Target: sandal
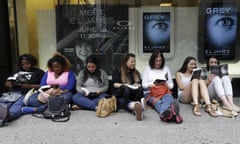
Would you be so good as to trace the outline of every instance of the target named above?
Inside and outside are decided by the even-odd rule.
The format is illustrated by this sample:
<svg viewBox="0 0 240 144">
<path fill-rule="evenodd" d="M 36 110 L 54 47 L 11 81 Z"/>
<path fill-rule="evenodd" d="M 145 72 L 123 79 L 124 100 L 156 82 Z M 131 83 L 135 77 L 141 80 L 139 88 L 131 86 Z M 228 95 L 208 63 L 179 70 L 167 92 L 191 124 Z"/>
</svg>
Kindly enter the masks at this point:
<svg viewBox="0 0 240 144">
<path fill-rule="evenodd" d="M 193 114 L 196 116 L 201 116 L 201 114 L 199 104 L 193 104 Z"/>
<path fill-rule="evenodd" d="M 212 105 L 211 104 L 207 104 L 205 107 L 205 112 L 207 112 L 210 116 L 215 117 L 217 117 L 218 116 L 214 110 L 213 109 Z"/>
</svg>

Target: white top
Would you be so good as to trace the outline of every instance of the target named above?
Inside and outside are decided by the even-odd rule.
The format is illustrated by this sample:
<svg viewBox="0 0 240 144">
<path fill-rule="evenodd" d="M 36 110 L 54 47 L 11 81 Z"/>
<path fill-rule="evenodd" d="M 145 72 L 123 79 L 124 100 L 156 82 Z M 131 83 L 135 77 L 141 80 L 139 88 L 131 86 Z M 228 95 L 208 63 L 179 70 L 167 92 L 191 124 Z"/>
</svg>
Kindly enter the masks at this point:
<svg viewBox="0 0 240 144">
<path fill-rule="evenodd" d="M 190 84 L 191 82 L 191 77 L 188 77 L 186 76 L 182 73 L 180 73 L 181 78 L 182 82 L 183 85 L 186 86 Z"/>
<path fill-rule="evenodd" d="M 180 72 L 180 74 L 179 72 L 182 82 L 183 86 L 188 86 L 191 82 L 191 76 L 189 77 L 185 76 L 184 74 Z M 182 92 L 183 91 L 178 88 L 178 94 L 179 96 Z"/>
<path fill-rule="evenodd" d="M 142 79 L 142 85 L 144 89 L 147 89 L 150 84 L 154 84 L 152 83 L 157 79 L 162 79 L 167 73 L 168 77 L 167 83 L 169 88 L 172 89 L 174 86 L 174 84 L 172 79 L 172 75 L 170 70 L 168 66 L 165 66 L 161 69 L 151 69 L 150 66 L 149 66 L 145 67 L 145 68 L 143 72 Z"/>
</svg>

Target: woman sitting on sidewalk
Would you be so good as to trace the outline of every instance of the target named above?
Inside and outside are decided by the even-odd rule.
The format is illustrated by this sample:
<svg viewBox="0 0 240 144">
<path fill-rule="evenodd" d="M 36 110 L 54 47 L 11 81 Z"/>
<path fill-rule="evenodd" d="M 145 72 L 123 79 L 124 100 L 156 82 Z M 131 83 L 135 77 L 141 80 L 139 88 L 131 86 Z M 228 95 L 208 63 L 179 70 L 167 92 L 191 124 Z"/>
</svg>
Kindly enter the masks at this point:
<svg viewBox="0 0 240 144">
<path fill-rule="evenodd" d="M 211 74 L 211 67 L 214 66 L 220 65 L 220 63 L 217 57 L 212 56 L 208 58 L 207 65 L 207 69 L 209 72 L 208 78 L 207 81 L 209 94 L 212 96 L 210 97 L 219 100 L 220 97 L 220 101 L 221 100 L 223 104 L 223 108 L 225 108 L 225 109 L 237 112 L 240 112 L 240 108 L 234 104 L 233 99 L 233 93 L 231 81 L 229 75 L 225 75 L 221 77 L 217 75 Z"/>
<path fill-rule="evenodd" d="M 141 80 L 140 73 L 135 67 L 136 64 L 135 55 L 131 53 L 126 53 L 122 58 L 120 68 L 116 68 L 113 72 L 112 78 L 113 86 L 113 92 L 114 94 L 117 98 L 117 103 L 118 109 L 123 108 L 127 110 L 136 114 L 136 119 L 138 120 L 142 120 L 143 118 L 143 114 L 142 112 L 144 108 L 143 95 L 143 93 L 141 85 Z"/>
<path fill-rule="evenodd" d="M 96 57 L 92 56 L 88 56 L 86 60 L 86 67 L 85 69 L 80 71 L 78 75 L 77 82 L 76 86 L 77 94 L 74 95 L 72 99 L 74 105 L 72 106 L 73 110 L 75 110 L 80 108 L 97 111 L 97 106 L 100 99 L 108 95 L 108 94 L 104 93 L 108 90 L 109 84 L 109 82 L 107 73 L 98 66 Z"/>
<path fill-rule="evenodd" d="M 44 75 L 41 80 L 40 86 L 44 86 L 49 85 L 54 88 L 57 87 L 56 91 L 55 92 L 57 96 L 59 96 L 63 97 L 66 104 L 70 104 L 72 99 L 72 92 L 74 91 L 75 85 L 75 81 L 76 81 L 74 73 L 70 70 L 70 63 L 68 59 L 60 53 L 56 53 L 53 57 L 49 59 L 47 63 L 48 69 L 48 70 Z M 22 108 L 22 112 L 25 113 L 29 113 L 40 112 L 44 111 L 47 106 L 46 102 L 44 101 L 43 103 L 43 99 L 39 97 L 40 92 L 37 92 L 30 96 L 28 101 L 27 102 L 27 106 Z"/>
<path fill-rule="evenodd" d="M 199 105 L 199 99 L 202 97 L 206 104 L 205 109 L 205 110 L 209 115 L 213 117 L 217 117 L 217 115 L 213 109 L 211 104 L 209 94 L 207 88 L 206 81 L 200 78 L 198 79 L 193 79 L 191 80 L 193 69 L 196 68 L 197 65 L 196 58 L 189 56 L 187 57 L 186 57 L 181 67 L 176 74 L 176 80 L 178 87 L 178 98 L 179 102 L 184 103 L 191 103 L 193 100 L 193 114 L 197 116 L 201 116 L 201 113 Z"/>
</svg>

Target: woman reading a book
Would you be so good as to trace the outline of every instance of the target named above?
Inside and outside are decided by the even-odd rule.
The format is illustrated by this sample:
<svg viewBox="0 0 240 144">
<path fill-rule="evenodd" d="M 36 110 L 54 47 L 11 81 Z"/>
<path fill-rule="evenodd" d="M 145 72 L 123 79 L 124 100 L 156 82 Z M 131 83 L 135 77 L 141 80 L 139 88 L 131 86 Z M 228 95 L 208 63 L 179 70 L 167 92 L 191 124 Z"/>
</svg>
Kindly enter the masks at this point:
<svg viewBox="0 0 240 144">
<path fill-rule="evenodd" d="M 109 84 L 108 76 L 106 72 L 99 67 L 97 61 L 96 57 L 89 55 L 86 59 L 86 65 L 85 69 L 81 70 L 78 75 L 77 80 L 76 88 L 77 92 L 73 97 L 72 100 L 74 105 L 72 106 L 73 110 L 75 110 L 79 108 L 96 111 L 99 100 L 107 95 L 105 92 L 108 90 Z"/>
<path fill-rule="evenodd" d="M 63 97 L 66 104 L 70 104 L 72 100 L 72 93 L 74 92 L 75 84 L 75 77 L 74 73 L 70 69 L 70 65 L 71 67 L 70 61 L 63 55 L 59 53 L 55 53 L 48 61 L 47 63 L 48 71 L 45 72 L 41 80 L 40 87 L 50 86 L 51 91 L 52 90 L 54 89 L 54 96 L 59 96 Z M 37 92 L 30 96 L 28 102 L 27 101 L 27 106 L 22 108 L 22 112 L 24 113 L 28 113 L 43 112 L 47 106 L 47 104 L 44 100 L 44 103 L 40 97 L 40 93 L 42 92 Z"/>
<path fill-rule="evenodd" d="M 167 118 L 171 121 L 175 121 L 176 123 L 180 123 L 182 122 L 182 118 L 179 114 L 179 107 L 177 102 L 175 102 L 170 90 L 174 87 L 174 83 L 173 83 L 171 71 L 167 65 L 165 65 L 165 59 L 161 51 L 157 50 L 155 51 L 153 51 L 153 52 L 149 59 L 149 65 L 144 68 L 142 79 L 142 83 L 144 90 L 144 96 L 146 97 L 147 103 L 147 104 L 151 106 L 159 113 L 160 117 L 161 120 L 166 121 L 163 119 Z M 168 115 L 174 111 L 178 116 L 177 120 L 176 117 L 172 118 L 168 118 Z"/>
<path fill-rule="evenodd" d="M 207 63 L 207 69 L 209 72 L 208 78 L 207 81 L 209 94 L 211 95 L 211 98 L 219 100 L 219 97 L 223 104 L 223 108 L 224 108 L 231 111 L 240 112 L 240 108 L 234 104 L 233 99 L 233 93 L 231 81 L 229 75 L 219 75 L 212 73 L 213 68 L 215 68 L 218 66 L 220 66 L 220 63 L 217 57 L 212 56 L 208 58 Z M 225 71 L 227 71 L 226 69 Z"/>
<path fill-rule="evenodd" d="M 26 94 L 30 89 L 34 88 L 38 89 L 40 86 L 39 84 L 44 73 L 44 71 L 36 67 L 37 63 L 37 59 L 33 55 L 29 54 L 24 54 L 18 57 L 18 66 L 19 66 L 18 70 L 12 73 L 7 79 L 5 83 L 5 87 L 8 88 L 8 96 L 10 96 L 13 94 L 19 94 L 20 98 L 19 96 L 16 100 L 10 101 L 1 101 L 0 104 L 0 126 L 3 126 L 4 122 L 9 122 L 18 118 L 22 115 L 22 111 L 21 110 L 24 105 L 24 103 L 23 102 Z M 1 115 L 5 113 L 5 116 Z"/>
<path fill-rule="evenodd" d="M 200 77 L 196 77 L 192 79 L 192 74 L 194 69 L 196 68 L 197 64 L 196 58 L 189 56 L 187 57 L 186 57 L 181 67 L 176 73 L 176 80 L 178 87 L 178 98 L 179 102 L 184 103 L 193 103 L 193 114 L 197 116 L 201 116 L 201 113 L 199 105 L 199 99 L 202 97 L 206 104 L 205 109 L 205 110 L 210 116 L 214 117 L 218 116 L 217 115 L 213 109 L 211 104 L 209 94 L 207 88 L 206 81 L 204 80 Z"/>
<path fill-rule="evenodd" d="M 120 67 L 115 69 L 113 72 L 112 76 L 113 88 L 113 93 L 117 98 L 117 104 L 118 108 L 123 108 L 130 112 L 132 112 L 136 115 L 136 119 L 138 120 L 142 120 L 143 118 L 144 103 L 142 87 L 141 86 L 141 81 L 140 72 L 135 68 L 136 62 L 135 55 L 131 53 L 127 53 L 122 57 Z"/>
</svg>

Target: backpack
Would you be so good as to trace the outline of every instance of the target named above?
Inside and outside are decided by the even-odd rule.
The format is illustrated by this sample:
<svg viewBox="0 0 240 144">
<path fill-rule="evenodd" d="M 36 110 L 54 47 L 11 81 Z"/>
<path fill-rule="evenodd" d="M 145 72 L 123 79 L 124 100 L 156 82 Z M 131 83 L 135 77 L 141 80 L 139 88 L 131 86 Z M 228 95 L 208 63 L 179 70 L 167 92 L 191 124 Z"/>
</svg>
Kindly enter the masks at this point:
<svg viewBox="0 0 240 144">
<path fill-rule="evenodd" d="M 178 124 L 183 122 L 183 119 L 179 112 L 180 111 L 178 103 L 175 101 L 173 101 L 167 110 L 166 110 L 160 115 L 160 119 L 165 122 L 174 122 Z"/>
<path fill-rule="evenodd" d="M 159 84 L 161 85 L 157 85 L 155 86 L 150 88 L 150 93 L 147 97 L 146 99 L 148 102 L 151 97 L 155 99 L 153 101 L 152 104 L 153 106 L 157 101 L 158 100 L 162 98 L 165 94 L 170 94 L 172 93 L 168 87 L 168 86 L 164 84 Z"/>
<path fill-rule="evenodd" d="M 69 105 L 64 103 L 64 98 L 60 96 L 50 96 L 47 105 L 48 105 L 47 109 L 42 113 L 41 112 L 41 116 L 38 115 L 37 117 L 43 118 L 50 119 L 55 122 L 65 122 L 69 120 L 70 118 L 71 113 L 70 113 L 69 109 Z M 34 116 L 36 116 L 35 114 Z"/>
<path fill-rule="evenodd" d="M 99 117 L 106 117 L 108 116 L 113 112 L 117 110 L 116 99 L 117 98 L 113 95 L 114 96 L 107 96 L 99 100 L 101 101 L 98 102 L 98 106 L 96 112 L 96 116 Z"/>
</svg>

